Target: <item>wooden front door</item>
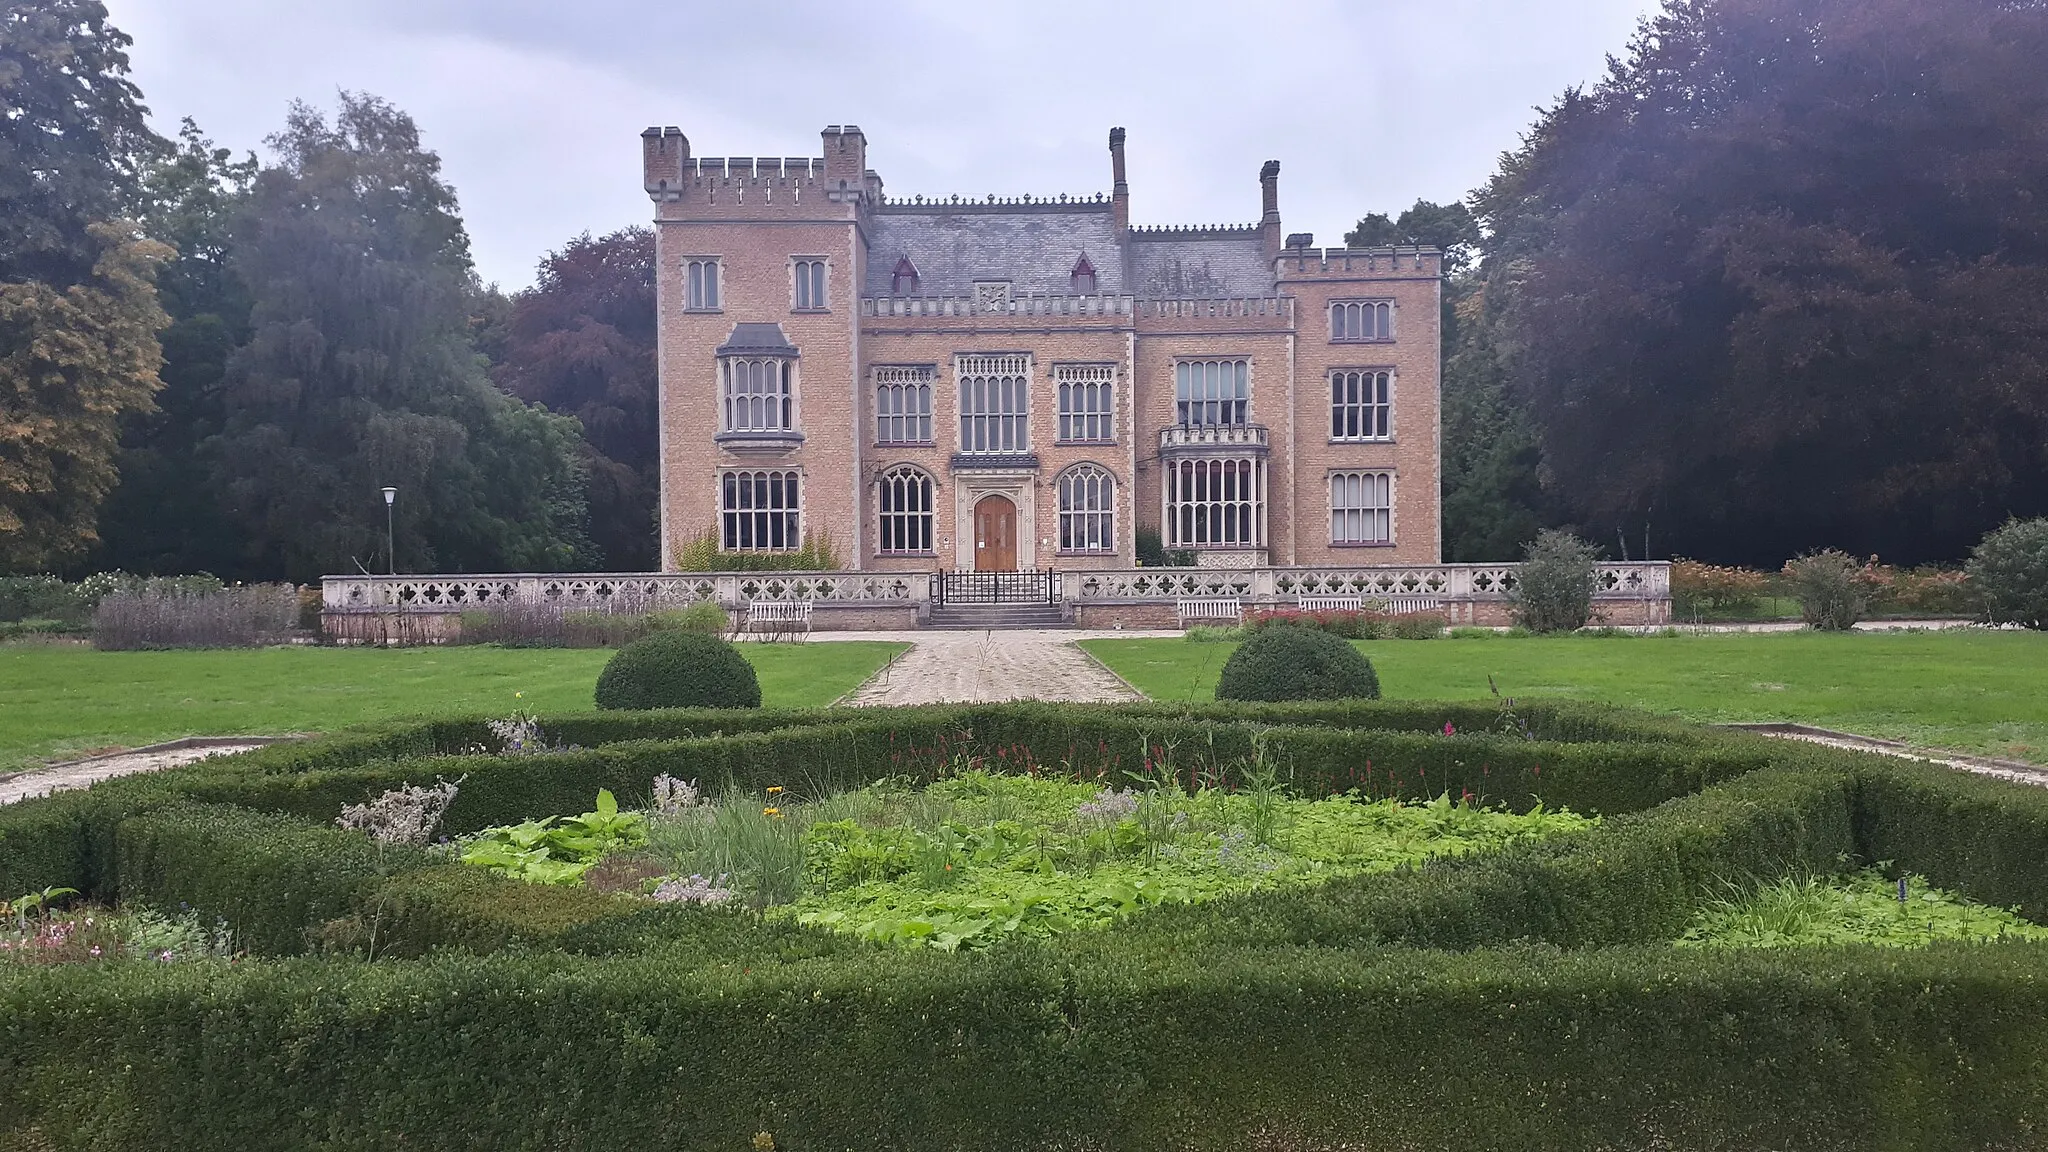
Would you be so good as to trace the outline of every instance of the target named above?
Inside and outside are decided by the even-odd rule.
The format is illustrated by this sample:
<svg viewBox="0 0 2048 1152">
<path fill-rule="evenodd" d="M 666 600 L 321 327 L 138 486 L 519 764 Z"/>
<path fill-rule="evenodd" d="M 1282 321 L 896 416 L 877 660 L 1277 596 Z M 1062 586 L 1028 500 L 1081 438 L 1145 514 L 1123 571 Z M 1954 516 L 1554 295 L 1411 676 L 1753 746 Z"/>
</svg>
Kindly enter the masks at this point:
<svg viewBox="0 0 2048 1152">
<path fill-rule="evenodd" d="M 975 505 L 973 515 L 975 539 L 975 571 L 1014 571 L 1017 567 L 1017 512 L 1015 504 L 1003 496 L 992 495 L 983 498 Z"/>
</svg>

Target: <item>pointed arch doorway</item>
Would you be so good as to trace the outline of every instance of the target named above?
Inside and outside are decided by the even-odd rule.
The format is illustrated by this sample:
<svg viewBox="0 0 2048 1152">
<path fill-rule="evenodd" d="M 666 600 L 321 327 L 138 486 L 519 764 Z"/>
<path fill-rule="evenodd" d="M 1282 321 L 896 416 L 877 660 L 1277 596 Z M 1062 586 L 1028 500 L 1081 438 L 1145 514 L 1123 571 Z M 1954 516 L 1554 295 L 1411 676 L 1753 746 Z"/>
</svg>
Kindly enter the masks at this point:
<svg viewBox="0 0 2048 1152">
<path fill-rule="evenodd" d="M 1017 543 L 1018 517 L 1016 504 L 1004 495 L 983 496 L 974 506 L 972 518 L 975 542 L 975 571 L 1017 571 Z"/>
</svg>

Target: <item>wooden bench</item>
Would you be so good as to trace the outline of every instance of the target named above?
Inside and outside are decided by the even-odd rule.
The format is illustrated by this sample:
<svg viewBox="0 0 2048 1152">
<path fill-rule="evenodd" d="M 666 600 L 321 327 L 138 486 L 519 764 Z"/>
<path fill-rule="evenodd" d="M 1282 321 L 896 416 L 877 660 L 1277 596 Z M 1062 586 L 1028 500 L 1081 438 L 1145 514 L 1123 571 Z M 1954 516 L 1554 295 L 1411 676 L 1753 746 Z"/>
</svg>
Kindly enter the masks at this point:
<svg viewBox="0 0 2048 1152">
<path fill-rule="evenodd" d="M 1442 602 L 1439 598 L 1426 596 L 1394 596 L 1385 599 L 1385 611 L 1390 614 L 1398 615 L 1441 611 Z"/>
<path fill-rule="evenodd" d="M 775 635 L 806 635 L 811 629 L 813 600 L 758 600 L 748 602 L 742 626 L 743 633 L 768 632 Z"/>
<path fill-rule="evenodd" d="M 1234 625 L 1242 622 L 1243 613 L 1241 599 L 1234 597 L 1213 597 L 1209 598 L 1181 598 L 1176 601 L 1176 611 L 1180 627 L 1185 629 L 1191 621 L 1224 621 Z"/>
<path fill-rule="evenodd" d="M 1346 612 L 1359 612 L 1364 610 L 1364 599 L 1359 596 L 1300 596 L 1297 601 L 1297 607 L 1299 611 L 1310 613 L 1339 611 Z"/>
</svg>

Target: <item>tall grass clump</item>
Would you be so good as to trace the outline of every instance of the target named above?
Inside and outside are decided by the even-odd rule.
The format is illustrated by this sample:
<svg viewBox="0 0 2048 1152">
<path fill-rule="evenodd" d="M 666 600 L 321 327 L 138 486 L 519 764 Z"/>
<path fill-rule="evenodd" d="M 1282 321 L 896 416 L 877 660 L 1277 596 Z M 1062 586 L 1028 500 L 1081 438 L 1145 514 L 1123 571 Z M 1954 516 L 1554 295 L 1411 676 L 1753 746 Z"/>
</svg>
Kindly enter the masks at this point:
<svg viewBox="0 0 2048 1152">
<path fill-rule="evenodd" d="M 840 570 L 842 564 L 830 537 L 806 531 L 801 548 L 785 552 L 731 552 L 723 550 L 721 538 L 715 528 L 679 546 L 676 552 L 676 568 L 685 572 L 768 571 L 826 572 Z"/>
<path fill-rule="evenodd" d="M 664 607 L 653 597 L 621 589 L 602 605 L 505 602 L 463 612 L 457 643 L 523 648 L 620 648 L 656 633 L 669 630 L 723 635 L 731 626 L 726 611 L 713 601 L 698 601 L 680 609 Z"/>
<path fill-rule="evenodd" d="M 1802 618 L 1812 628 L 1823 631 L 1846 631 L 1864 616 L 1869 606 L 1868 592 L 1862 565 L 1854 558 L 1838 550 L 1829 549 L 1806 553 L 1785 564 L 1784 575 L 1800 604 Z"/>
<path fill-rule="evenodd" d="M 192 591 L 173 586 L 149 585 L 137 590 L 115 591 L 101 598 L 93 614 L 92 635 L 94 647 L 104 650 L 178 649 L 255 647 L 284 642 L 299 622 L 300 608 L 298 589 L 286 584 L 265 584 Z"/>
</svg>

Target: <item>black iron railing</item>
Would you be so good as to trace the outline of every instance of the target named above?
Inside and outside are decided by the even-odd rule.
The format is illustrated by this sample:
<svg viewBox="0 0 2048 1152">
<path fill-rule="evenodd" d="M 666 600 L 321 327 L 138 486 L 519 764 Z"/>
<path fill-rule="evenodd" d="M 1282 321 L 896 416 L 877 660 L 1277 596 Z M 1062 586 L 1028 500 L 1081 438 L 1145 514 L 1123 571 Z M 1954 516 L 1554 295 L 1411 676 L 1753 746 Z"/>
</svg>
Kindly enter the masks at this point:
<svg viewBox="0 0 2048 1152">
<path fill-rule="evenodd" d="M 1048 569 L 1025 571 L 940 571 L 932 575 L 931 598 L 934 606 L 1011 604 L 1026 605 L 1047 605 L 1059 603 L 1060 574 Z"/>
</svg>

